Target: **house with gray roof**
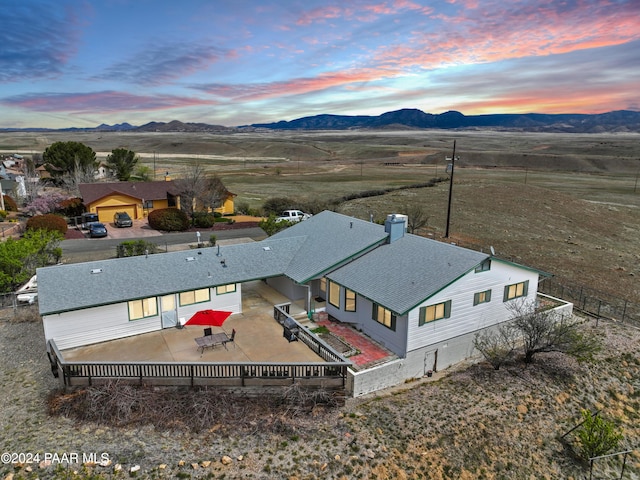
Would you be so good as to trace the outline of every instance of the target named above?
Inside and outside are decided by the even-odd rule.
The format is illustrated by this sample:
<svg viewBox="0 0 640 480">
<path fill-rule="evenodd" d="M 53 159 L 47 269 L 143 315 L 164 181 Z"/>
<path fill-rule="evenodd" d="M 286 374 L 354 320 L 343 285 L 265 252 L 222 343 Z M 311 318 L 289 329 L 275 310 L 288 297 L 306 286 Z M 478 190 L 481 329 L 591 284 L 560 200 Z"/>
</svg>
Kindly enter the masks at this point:
<svg viewBox="0 0 640 480">
<path fill-rule="evenodd" d="M 361 393 L 372 391 L 452 365 L 472 355 L 474 334 L 510 319 L 509 303 L 536 299 L 539 271 L 502 260 L 490 255 L 406 233 L 406 221 L 401 216 L 389 215 L 383 226 L 327 210 L 259 242 L 38 268 L 39 304 L 47 340 L 54 339 L 59 348 L 63 349 L 124 337 L 175 326 L 199 310 L 212 309 L 242 313 L 242 283 L 260 279 L 293 301 L 303 301 L 309 314 L 315 311 L 318 298 L 323 300 L 324 310 L 331 320 L 349 324 L 396 354 L 398 358 L 392 365 L 381 365 L 379 374 L 360 379 L 354 372 L 352 390 Z"/>
</svg>

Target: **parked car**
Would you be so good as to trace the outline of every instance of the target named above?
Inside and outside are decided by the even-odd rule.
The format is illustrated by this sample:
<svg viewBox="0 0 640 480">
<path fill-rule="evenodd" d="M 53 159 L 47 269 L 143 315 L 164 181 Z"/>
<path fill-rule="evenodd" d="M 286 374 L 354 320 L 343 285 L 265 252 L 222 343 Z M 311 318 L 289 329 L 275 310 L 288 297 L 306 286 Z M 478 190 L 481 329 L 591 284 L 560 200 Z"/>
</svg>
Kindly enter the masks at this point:
<svg viewBox="0 0 640 480">
<path fill-rule="evenodd" d="M 81 228 L 84 230 L 89 229 L 90 226 L 95 223 L 99 222 L 99 218 L 97 214 L 96 213 L 86 212 L 81 215 Z"/>
<path fill-rule="evenodd" d="M 276 222 L 288 221 L 295 223 L 305 220 L 311 217 L 312 215 L 303 212 L 299 210 L 285 210 L 280 216 L 276 218 Z"/>
<path fill-rule="evenodd" d="M 117 212 L 114 216 L 114 223 L 116 227 L 132 227 L 133 223 L 131 218 L 128 213 L 124 212 Z"/>
<path fill-rule="evenodd" d="M 106 237 L 108 233 L 106 227 L 103 223 L 92 223 L 89 227 L 89 236 L 92 238 Z"/>
<path fill-rule="evenodd" d="M 37 278 L 35 274 L 26 284 L 19 288 L 16 292 L 16 298 L 19 303 L 27 303 L 32 304 L 36 301 L 38 293 L 37 292 Z"/>
</svg>

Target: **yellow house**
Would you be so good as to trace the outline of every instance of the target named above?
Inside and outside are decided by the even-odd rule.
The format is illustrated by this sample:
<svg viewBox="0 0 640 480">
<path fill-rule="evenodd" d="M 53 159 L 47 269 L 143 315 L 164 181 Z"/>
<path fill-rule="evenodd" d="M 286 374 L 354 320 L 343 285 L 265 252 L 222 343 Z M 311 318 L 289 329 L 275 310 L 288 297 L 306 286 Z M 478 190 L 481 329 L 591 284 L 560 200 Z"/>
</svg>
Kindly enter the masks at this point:
<svg viewBox="0 0 640 480">
<path fill-rule="evenodd" d="M 231 215 L 235 213 L 234 197 L 237 195 L 232 193 L 227 190 L 225 199 L 220 207 L 214 209 L 214 211 L 223 215 Z"/>
<path fill-rule="evenodd" d="M 97 213 L 101 222 L 112 222 L 115 212 L 127 212 L 132 219 L 143 219 L 153 210 L 173 207 L 180 208 L 179 196 L 173 181 L 141 182 L 121 182 L 101 183 L 79 184 L 80 193 L 87 211 Z"/>
</svg>

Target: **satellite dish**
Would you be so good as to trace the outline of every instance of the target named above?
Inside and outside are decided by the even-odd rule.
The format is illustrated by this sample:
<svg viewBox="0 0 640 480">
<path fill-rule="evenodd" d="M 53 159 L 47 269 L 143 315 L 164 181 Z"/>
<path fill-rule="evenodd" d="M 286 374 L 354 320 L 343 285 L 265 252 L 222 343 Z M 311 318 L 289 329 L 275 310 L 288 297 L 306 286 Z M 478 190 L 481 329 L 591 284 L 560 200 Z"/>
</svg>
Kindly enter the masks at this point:
<svg viewBox="0 0 640 480">
<path fill-rule="evenodd" d="M 490 249 L 492 256 L 495 256 L 495 251 L 493 246 L 490 246 Z"/>
</svg>

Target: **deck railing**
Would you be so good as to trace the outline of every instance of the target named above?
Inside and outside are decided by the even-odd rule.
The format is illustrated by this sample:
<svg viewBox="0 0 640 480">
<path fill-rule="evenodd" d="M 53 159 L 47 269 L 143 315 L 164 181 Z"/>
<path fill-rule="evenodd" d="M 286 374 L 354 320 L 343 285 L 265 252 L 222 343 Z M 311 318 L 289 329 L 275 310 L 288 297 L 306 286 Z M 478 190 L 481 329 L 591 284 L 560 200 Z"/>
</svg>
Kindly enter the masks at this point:
<svg viewBox="0 0 640 480">
<path fill-rule="evenodd" d="M 274 305 L 274 319 L 284 327 L 285 319 L 288 325 L 295 324 L 296 337 L 305 344 L 313 351 L 327 362 L 344 363 L 351 366 L 351 362 L 344 357 L 325 342 L 313 334 L 293 318 L 289 315 L 290 307 L 290 303 L 285 303 Z"/>
<path fill-rule="evenodd" d="M 77 386 L 92 385 L 111 380 L 119 380 L 144 385 L 173 385 L 196 386 L 204 385 L 226 387 L 280 387 L 295 384 L 312 388 L 326 388 L 344 394 L 346 386 L 347 368 L 350 362 L 341 360 L 322 362 L 298 363 L 254 362 L 121 362 L 66 361 L 53 340 L 48 340 L 48 353 L 53 374 L 60 379 L 65 388 Z M 328 346 L 321 346 L 322 358 L 331 358 L 336 355 L 329 355 Z"/>
</svg>

